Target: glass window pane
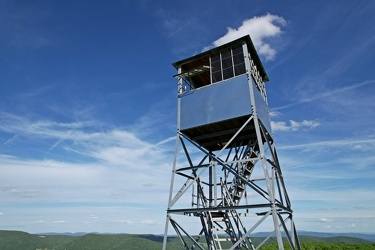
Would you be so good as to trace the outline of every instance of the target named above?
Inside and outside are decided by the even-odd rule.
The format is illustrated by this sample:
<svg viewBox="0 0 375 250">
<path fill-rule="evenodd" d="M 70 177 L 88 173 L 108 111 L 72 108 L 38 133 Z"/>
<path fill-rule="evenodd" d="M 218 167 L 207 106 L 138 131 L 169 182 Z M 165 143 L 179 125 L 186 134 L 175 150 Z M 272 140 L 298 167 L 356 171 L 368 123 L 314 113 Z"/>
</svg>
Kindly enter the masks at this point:
<svg viewBox="0 0 375 250">
<path fill-rule="evenodd" d="M 238 75 L 244 74 L 246 72 L 246 68 L 244 63 L 239 64 L 234 66 L 235 73 L 236 77 Z"/>
<path fill-rule="evenodd" d="M 242 46 L 238 47 L 232 49 L 233 53 L 233 55 L 239 54 L 243 54 Z"/>
<path fill-rule="evenodd" d="M 222 60 L 224 60 L 226 58 L 230 58 L 231 56 L 231 51 L 226 51 L 228 52 L 223 52 L 222 55 Z"/>
<path fill-rule="evenodd" d="M 211 62 L 215 62 L 220 61 L 220 54 L 216 55 L 211 57 Z"/>
<path fill-rule="evenodd" d="M 217 71 L 221 70 L 221 62 L 219 61 L 215 62 L 212 62 L 211 65 L 211 70 L 213 71 Z"/>
<path fill-rule="evenodd" d="M 223 69 L 230 67 L 232 67 L 232 58 L 230 57 L 222 60 Z"/>
<path fill-rule="evenodd" d="M 213 72 L 212 75 L 212 83 L 214 83 L 222 80 L 222 78 L 221 71 L 217 71 L 219 72 Z"/>
<path fill-rule="evenodd" d="M 244 59 L 243 54 L 238 54 L 233 56 L 234 65 L 242 63 L 244 63 Z"/>
<path fill-rule="evenodd" d="M 233 67 L 229 67 L 231 68 L 223 69 L 223 76 L 224 80 L 230 78 L 234 76 L 233 71 Z"/>
</svg>

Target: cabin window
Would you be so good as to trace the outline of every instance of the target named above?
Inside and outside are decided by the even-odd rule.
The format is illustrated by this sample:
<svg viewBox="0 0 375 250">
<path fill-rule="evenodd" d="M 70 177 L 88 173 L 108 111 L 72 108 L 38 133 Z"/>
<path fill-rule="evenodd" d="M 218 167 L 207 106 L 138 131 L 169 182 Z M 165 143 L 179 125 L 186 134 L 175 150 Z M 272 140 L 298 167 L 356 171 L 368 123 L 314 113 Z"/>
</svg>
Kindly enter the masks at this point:
<svg viewBox="0 0 375 250">
<path fill-rule="evenodd" d="M 240 46 L 230 48 L 219 52 L 219 53 L 210 57 L 211 69 L 211 82 L 213 83 L 228 79 L 245 73 L 246 71 L 243 52 L 242 45 L 238 45 Z"/>
</svg>

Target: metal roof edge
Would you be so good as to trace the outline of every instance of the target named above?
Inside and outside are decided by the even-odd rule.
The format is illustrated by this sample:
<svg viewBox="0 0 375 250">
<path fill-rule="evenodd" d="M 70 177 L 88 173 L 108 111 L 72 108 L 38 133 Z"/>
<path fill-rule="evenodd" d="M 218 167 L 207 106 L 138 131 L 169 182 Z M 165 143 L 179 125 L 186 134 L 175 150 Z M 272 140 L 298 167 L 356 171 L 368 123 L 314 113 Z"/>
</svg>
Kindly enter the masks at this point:
<svg viewBox="0 0 375 250">
<path fill-rule="evenodd" d="M 270 81 L 269 80 L 268 76 L 260 59 L 253 43 L 250 36 L 248 35 L 247 35 L 227 43 L 201 53 L 182 60 L 172 63 L 173 67 L 174 66 L 177 70 L 180 64 L 181 65 L 187 63 L 191 61 L 194 61 L 200 58 L 216 52 L 221 50 L 224 48 L 229 47 L 240 42 L 241 42 L 245 41 L 248 47 L 251 56 L 255 63 L 264 82 Z"/>
</svg>

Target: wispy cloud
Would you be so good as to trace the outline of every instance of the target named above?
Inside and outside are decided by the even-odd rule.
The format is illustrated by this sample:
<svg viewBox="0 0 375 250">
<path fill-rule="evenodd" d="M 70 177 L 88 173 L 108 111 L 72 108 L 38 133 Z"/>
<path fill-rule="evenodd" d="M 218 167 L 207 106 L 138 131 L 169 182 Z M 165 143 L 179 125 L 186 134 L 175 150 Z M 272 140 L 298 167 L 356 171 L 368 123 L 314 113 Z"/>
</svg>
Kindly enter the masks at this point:
<svg viewBox="0 0 375 250">
<path fill-rule="evenodd" d="M 9 139 L 4 142 L 3 145 L 12 144 L 19 136 L 20 135 L 15 135 L 13 136 Z"/>
<path fill-rule="evenodd" d="M 27 91 L 29 92 L 20 93 L 17 98 L 24 100 L 28 98 L 34 98 L 39 96 L 47 92 L 52 89 L 53 89 L 54 86 L 52 85 L 45 85 L 35 89 Z"/>
<path fill-rule="evenodd" d="M 135 133 L 122 129 L 103 130 L 96 127 L 94 122 L 87 121 L 66 123 L 62 123 L 46 120 L 39 120 L 33 121 L 24 117 L 2 112 L 0 116 L 3 122 L 0 126 L 0 131 L 10 134 L 19 134 L 24 140 L 16 140 L 10 145 L 9 139 L 6 146 L 18 148 L 12 155 L 0 155 L 0 163 L 2 170 L 0 194 L 3 198 L 17 200 L 24 203 L 26 198 L 37 200 L 42 204 L 45 200 L 56 199 L 64 202 L 93 201 L 100 203 L 108 201 L 114 202 L 151 203 L 156 204 L 164 200 L 159 197 L 165 197 L 168 187 L 170 166 L 173 153 L 173 146 L 174 137 L 167 138 L 154 142 L 147 141 L 140 138 Z M 25 158 L 18 155 L 21 151 L 30 150 L 23 144 L 26 139 L 34 142 L 40 142 L 44 145 L 50 143 L 46 150 L 59 150 L 58 157 L 44 158 L 30 156 Z M 68 160 L 76 158 L 77 154 L 88 157 L 84 162 Z"/>
<path fill-rule="evenodd" d="M 12 195 L 14 195 L 25 198 L 31 198 L 36 197 L 41 195 L 39 191 L 31 189 L 25 190 L 21 190 L 17 188 L 8 186 L 0 186 L 0 190 L 4 192 L 8 193 Z"/>
<path fill-rule="evenodd" d="M 307 129 L 314 128 L 320 125 L 320 123 L 316 121 L 308 120 L 304 120 L 300 122 L 294 121 L 295 120 L 290 120 L 289 123 L 281 121 L 282 122 L 277 122 L 271 121 L 272 130 L 275 131 L 297 131 L 303 129 Z"/>
<path fill-rule="evenodd" d="M 283 17 L 282 17 L 268 13 L 266 15 L 253 17 L 254 18 L 247 19 L 242 22 L 242 25 L 237 28 L 227 28 L 227 33 L 223 36 L 216 40 L 210 46 L 203 48 L 205 50 L 222 45 L 229 42 L 246 35 L 250 35 L 259 54 L 263 56 L 268 60 L 273 60 L 277 53 L 276 49 L 269 43 L 269 39 L 276 36 L 280 35 L 282 32 L 281 27 L 285 26 L 287 23 Z"/>
<path fill-rule="evenodd" d="M 183 22 L 184 21 L 177 18 L 173 17 L 172 16 L 167 10 L 160 8 L 156 11 L 156 14 L 159 18 L 161 21 L 162 28 L 167 32 L 169 38 L 175 35 L 183 29 L 187 24 Z"/>
<path fill-rule="evenodd" d="M 115 220 L 111 222 L 118 223 L 129 224 L 133 224 L 134 222 L 130 220 L 118 219 L 119 220 Z"/>
<path fill-rule="evenodd" d="M 321 218 L 317 221 L 325 223 L 332 222 L 333 220 L 334 219 Z"/>
<path fill-rule="evenodd" d="M 201 25 L 196 17 L 183 15 L 183 12 L 178 13 L 176 16 L 176 12 L 168 10 L 159 6 L 155 12 L 155 14 L 161 23 L 161 26 L 166 33 L 168 38 L 172 38 L 178 35 L 184 36 L 188 34 L 186 33 L 193 32 Z M 195 27 L 192 31 L 191 27 Z"/>
<path fill-rule="evenodd" d="M 40 220 L 36 221 L 22 221 L 21 224 L 42 224 L 47 223 L 43 220 Z"/>
<path fill-rule="evenodd" d="M 368 145 L 375 146 L 375 139 L 343 139 L 341 140 L 335 140 L 321 141 L 303 144 L 290 145 L 286 146 L 279 146 L 280 149 L 299 149 L 307 148 L 328 147 L 340 147 L 347 146 L 364 145 Z"/>
<path fill-rule="evenodd" d="M 0 117 L 3 121 L 0 127 L 0 131 L 16 134 L 29 135 L 44 137 L 56 138 L 63 139 L 76 138 L 77 134 L 66 133 L 69 132 L 73 132 L 80 128 L 90 127 L 89 126 L 93 125 L 88 121 L 79 122 L 63 123 L 46 120 L 42 120 L 32 121 L 25 117 L 12 114 L 4 112 L 0 112 Z"/>
<path fill-rule="evenodd" d="M 0 3 L 0 29 L 2 32 L 2 36 L 0 37 L 0 41 L 4 41 L 6 45 L 18 48 L 26 48 L 39 49 L 45 47 L 54 46 L 59 43 L 51 37 L 52 36 L 42 27 L 43 21 L 47 20 L 50 16 L 47 10 L 37 5 L 27 4 L 19 4 L 12 2 L 8 2 L 4 3 Z"/>
<path fill-rule="evenodd" d="M 68 141 L 63 147 L 67 150 L 80 153 L 101 160 L 114 164 L 126 164 L 136 159 L 144 159 L 146 162 L 152 155 L 157 159 L 162 155 L 163 145 L 173 140 L 173 138 L 167 138 L 153 144 L 149 142 L 143 141 L 135 134 L 129 131 L 117 129 L 104 131 L 95 127 L 96 123 L 89 121 L 62 123 L 47 120 L 39 121 L 31 121 L 25 118 L 2 112 L 0 116 L 3 122 L 0 126 L 0 131 L 12 134 L 21 135 L 25 137 L 36 138 L 40 139 L 57 140 L 49 147 L 49 151 L 55 148 L 64 141 Z M 8 144 L 16 138 L 13 136 L 3 143 Z"/>
<path fill-rule="evenodd" d="M 275 111 L 296 106 L 302 103 L 305 103 L 313 101 L 319 99 L 328 97 L 337 94 L 359 88 L 366 85 L 373 84 L 375 83 L 375 80 L 369 80 L 363 82 L 352 84 L 352 85 L 330 90 L 312 95 L 308 97 L 303 97 L 301 98 L 296 102 L 291 103 L 286 105 L 274 108 L 272 108 L 272 111 Z"/>
<path fill-rule="evenodd" d="M 23 221 L 19 223 L 24 224 L 63 224 L 66 222 L 63 220 L 48 221 L 42 220 L 38 220 L 36 221 Z"/>
<path fill-rule="evenodd" d="M 153 220 L 144 220 L 140 222 L 143 224 L 149 225 L 153 225 L 162 224 L 160 222 Z"/>
</svg>

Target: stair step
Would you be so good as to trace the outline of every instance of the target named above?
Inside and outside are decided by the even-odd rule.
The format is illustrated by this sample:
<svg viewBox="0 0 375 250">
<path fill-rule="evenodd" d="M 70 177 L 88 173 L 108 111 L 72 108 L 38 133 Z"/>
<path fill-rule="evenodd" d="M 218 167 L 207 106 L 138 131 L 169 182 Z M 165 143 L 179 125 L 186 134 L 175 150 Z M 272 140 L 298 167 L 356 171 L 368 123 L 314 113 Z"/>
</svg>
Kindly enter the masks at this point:
<svg viewBox="0 0 375 250">
<path fill-rule="evenodd" d="M 253 167 L 254 165 L 254 163 L 250 161 L 249 161 L 246 163 L 247 167 Z"/>
<path fill-rule="evenodd" d="M 243 174 L 245 176 L 247 176 L 251 174 L 251 170 L 247 168 L 245 168 Z"/>
<path fill-rule="evenodd" d="M 212 218 L 212 221 L 217 222 L 225 222 L 229 220 L 227 219 L 226 219 L 222 217 L 223 218 Z"/>
<path fill-rule="evenodd" d="M 241 196 L 237 194 L 234 194 L 233 197 L 234 200 L 240 200 L 241 198 Z"/>
<path fill-rule="evenodd" d="M 212 218 L 220 218 L 224 217 L 225 213 L 226 212 L 220 211 L 212 211 L 211 214 Z"/>
<path fill-rule="evenodd" d="M 228 238 L 221 238 L 217 239 L 213 239 L 216 241 L 222 242 L 226 241 L 230 241 L 230 239 Z"/>
</svg>

